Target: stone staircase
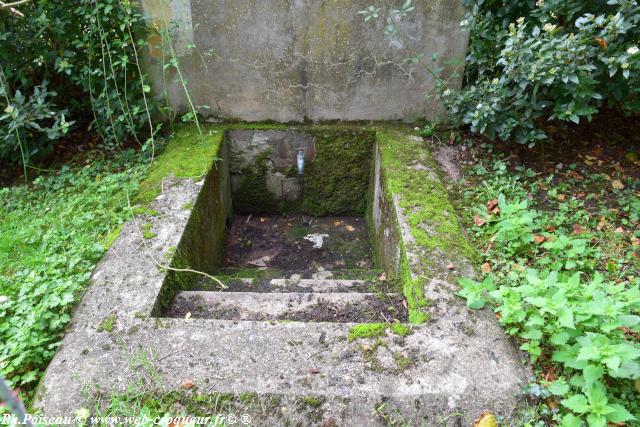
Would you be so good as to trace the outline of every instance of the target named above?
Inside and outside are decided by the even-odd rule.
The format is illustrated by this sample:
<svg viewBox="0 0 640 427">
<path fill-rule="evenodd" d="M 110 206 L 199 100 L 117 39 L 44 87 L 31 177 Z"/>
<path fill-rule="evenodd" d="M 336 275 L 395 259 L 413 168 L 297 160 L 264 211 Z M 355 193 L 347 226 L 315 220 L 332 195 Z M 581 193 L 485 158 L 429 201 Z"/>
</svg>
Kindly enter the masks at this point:
<svg viewBox="0 0 640 427">
<path fill-rule="evenodd" d="M 305 271 L 283 272 L 276 270 L 257 270 L 253 271 L 226 269 L 217 276 L 227 287 L 220 292 L 218 284 L 212 281 L 202 281 L 191 290 L 178 292 L 167 314 L 168 317 L 181 318 L 188 317 L 227 320 L 271 321 L 276 320 L 349 323 L 404 322 L 408 318 L 403 295 L 393 290 L 391 284 L 385 281 L 383 273 L 375 270 L 355 271 Z M 238 274 L 246 276 L 256 275 L 259 277 L 239 277 Z"/>
</svg>

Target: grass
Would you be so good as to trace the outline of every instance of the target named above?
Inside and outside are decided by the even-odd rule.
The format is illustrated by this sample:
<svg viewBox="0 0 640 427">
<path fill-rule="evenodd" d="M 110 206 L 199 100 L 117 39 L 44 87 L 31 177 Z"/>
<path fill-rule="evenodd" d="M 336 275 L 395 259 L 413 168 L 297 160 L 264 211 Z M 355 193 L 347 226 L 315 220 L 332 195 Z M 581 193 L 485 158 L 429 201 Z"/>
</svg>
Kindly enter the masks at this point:
<svg viewBox="0 0 640 427">
<path fill-rule="evenodd" d="M 116 239 L 122 223 L 128 218 L 125 191 L 135 192 L 144 169 L 140 163 L 127 161 L 123 160 L 93 162 L 77 170 L 66 168 L 49 176 L 37 178 L 31 185 L 0 189 L 0 296 L 0 367 L 2 375 L 14 386 L 20 388 L 28 400 L 49 360 L 53 357 L 71 316 L 72 308 L 80 297 L 94 267 L 106 250 Z"/>
</svg>

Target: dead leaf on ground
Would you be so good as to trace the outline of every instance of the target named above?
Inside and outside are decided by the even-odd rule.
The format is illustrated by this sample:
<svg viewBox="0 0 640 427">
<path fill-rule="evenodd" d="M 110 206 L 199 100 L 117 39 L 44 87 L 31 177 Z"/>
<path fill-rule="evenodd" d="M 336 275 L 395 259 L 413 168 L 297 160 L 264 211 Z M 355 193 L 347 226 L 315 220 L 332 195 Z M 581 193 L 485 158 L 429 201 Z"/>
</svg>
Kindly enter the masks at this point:
<svg viewBox="0 0 640 427">
<path fill-rule="evenodd" d="M 342 223 L 342 221 L 334 221 L 334 226 L 337 227 L 341 225 Z"/>
<path fill-rule="evenodd" d="M 606 217 L 601 217 L 596 227 L 597 230 L 599 231 L 603 229 L 606 226 L 607 222 L 605 218 Z"/>
<path fill-rule="evenodd" d="M 541 235 L 534 235 L 534 242 L 539 245 L 539 244 L 543 243 L 546 239 L 546 237 Z"/>
<path fill-rule="evenodd" d="M 614 231 L 617 233 L 624 233 L 624 229 L 621 227 L 617 227 Z"/>
<path fill-rule="evenodd" d="M 486 274 L 487 272 L 488 274 L 491 270 L 491 266 L 489 262 L 484 262 L 481 267 L 481 271 Z"/>
<path fill-rule="evenodd" d="M 621 190 L 625 188 L 625 185 L 619 180 L 613 180 L 611 184 L 614 189 L 616 189 Z"/>
<path fill-rule="evenodd" d="M 183 381 L 181 385 L 181 388 L 185 389 L 189 389 L 193 388 L 195 384 L 194 383 L 192 380 L 188 379 L 187 379 Z"/>
<path fill-rule="evenodd" d="M 383 272 L 379 277 L 380 282 L 381 281 L 385 281 L 387 280 L 386 273 Z"/>
<path fill-rule="evenodd" d="M 187 319 L 191 318 L 191 312 L 187 312 L 185 316 L 185 319 Z"/>
<path fill-rule="evenodd" d="M 355 231 L 355 228 L 354 227 L 350 225 L 346 225 L 345 229 L 346 228 L 349 232 L 351 232 Z"/>
<path fill-rule="evenodd" d="M 574 224 L 573 227 L 573 233 L 576 234 L 582 234 L 587 232 L 587 231 L 583 226 L 578 224 Z"/>
<path fill-rule="evenodd" d="M 498 425 L 496 417 L 490 412 L 484 412 L 479 418 L 474 421 L 473 427 L 498 427 Z"/>
<path fill-rule="evenodd" d="M 498 205 L 498 199 L 494 199 L 487 202 L 486 206 L 487 210 L 487 211 L 492 212 Z"/>
<path fill-rule="evenodd" d="M 557 200 L 560 201 L 564 201 L 566 198 L 567 197 L 563 194 L 558 194 L 556 197 Z"/>
<path fill-rule="evenodd" d="M 263 217 L 261 217 L 260 220 L 261 223 L 263 223 L 267 221 L 267 218 Z"/>
<path fill-rule="evenodd" d="M 486 220 L 477 215 L 474 215 L 473 220 L 474 224 L 479 227 L 485 224 L 486 224 Z"/>
</svg>

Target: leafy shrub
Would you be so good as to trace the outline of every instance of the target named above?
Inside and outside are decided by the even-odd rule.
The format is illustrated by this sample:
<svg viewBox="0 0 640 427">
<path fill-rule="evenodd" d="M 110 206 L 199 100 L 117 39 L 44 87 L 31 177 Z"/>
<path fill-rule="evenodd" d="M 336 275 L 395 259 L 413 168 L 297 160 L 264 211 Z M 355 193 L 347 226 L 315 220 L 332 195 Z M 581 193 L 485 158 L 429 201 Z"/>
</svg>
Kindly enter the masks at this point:
<svg viewBox="0 0 640 427">
<path fill-rule="evenodd" d="M 635 0 L 586 1 L 580 0 L 466 0 L 472 12 L 465 21 L 471 29 L 470 51 L 467 57 L 466 84 L 462 90 L 456 91 L 441 85 L 442 98 L 455 119 L 471 127 L 472 131 L 503 140 L 512 138 L 521 143 L 532 144 L 547 137 L 543 126 L 550 120 L 578 122 L 588 120 L 604 106 L 621 106 L 630 111 L 640 110 L 640 49 L 637 44 L 640 37 L 640 8 Z"/>
<path fill-rule="evenodd" d="M 474 173 L 484 176 L 484 185 L 471 187 L 465 194 L 466 204 L 476 204 L 473 232 L 485 249 L 488 261 L 483 280 L 460 279 L 460 294 L 470 308 L 479 309 L 490 303 L 508 334 L 516 337 L 539 369 L 545 370 L 541 384 L 531 388 L 539 396 L 556 403 L 557 409 L 551 411 L 536 426 L 547 425 L 550 419 L 562 426 L 603 426 L 634 421 L 640 417 L 637 395 L 640 389 L 640 283 L 634 231 L 627 236 L 605 230 L 605 214 L 612 223 L 624 221 L 636 207 L 638 182 L 624 190 L 616 200 L 618 209 L 611 209 L 605 204 L 599 205 L 600 213 L 592 218 L 581 201 L 564 200 L 547 204 L 544 211 L 529 201 L 520 201 L 523 194 L 534 195 L 543 188 L 552 201 L 562 192 L 571 192 L 568 183 L 552 184 L 554 176 L 540 177 L 529 171 L 505 172 L 505 161 L 498 160 L 492 163 L 485 162 L 474 168 Z M 595 192 L 596 175 L 580 182 L 581 189 Z M 496 198 L 498 208 L 490 210 L 485 201 Z M 624 247 L 613 252 L 610 245 L 620 245 Z M 550 366 L 552 374 L 550 379 L 546 373 Z M 587 224 L 583 230 L 577 223 Z M 631 231 L 638 224 L 630 224 Z"/>
<path fill-rule="evenodd" d="M 56 96 L 56 92 L 48 92 L 46 80 L 42 85 L 35 86 L 33 93 L 28 100 L 18 89 L 10 100 L 9 95 L 4 92 L 5 85 L 0 85 L 0 96 L 5 97 L 6 103 L 4 114 L 0 116 L 0 122 L 2 126 L 0 132 L 0 158 L 5 158 L 16 162 L 21 161 L 27 165 L 29 157 L 36 155 L 44 148 L 48 148 L 52 141 L 64 134 L 73 122 L 66 122 L 65 117 L 65 112 L 56 110 L 50 99 Z M 26 144 L 27 140 L 33 142 L 30 149 Z"/>
<path fill-rule="evenodd" d="M 135 3 L 125 0 L 80 0 L 71 4 L 49 0 L 29 2 L 20 6 L 23 19 L 0 12 L 0 61 L 3 95 L 0 99 L 0 109 L 6 113 L 0 118 L 0 159 L 15 161 L 21 159 L 17 155 L 16 129 L 20 133 L 26 156 L 44 153 L 51 148 L 54 139 L 74 123 L 90 126 L 98 132 L 107 147 L 114 147 L 129 139 L 137 139 L 139 134 L 148 127 L 148 118 L 155 105 L 144 96 L 150 90 L 141 71 L 139 60 L 140 49 L 145 45 L 146 24 Z M 27 101 L 26 94 L 33 94 Z M 65 116 L 74 120 L 66 121 Z"/>
</svg>

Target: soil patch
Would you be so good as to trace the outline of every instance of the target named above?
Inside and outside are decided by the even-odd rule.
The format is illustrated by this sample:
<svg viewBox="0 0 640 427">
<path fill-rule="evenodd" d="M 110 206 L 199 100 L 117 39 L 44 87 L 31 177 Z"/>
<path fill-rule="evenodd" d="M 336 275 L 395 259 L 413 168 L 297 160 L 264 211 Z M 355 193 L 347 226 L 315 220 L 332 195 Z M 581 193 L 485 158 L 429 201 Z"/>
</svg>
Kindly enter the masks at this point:
<svg viewBox="0 0 640 427">
<path fill-rule="evenodd" d="M 365 221 L 363 217 L 316 217 L 300 215 L 270 216 L 236 215 L 228 228 L 225 244 L 224 262 L 226 267 L 256 268 L 261 269 L 273 268 L 287 270 L 313 270 L 372 269 L 372 250 Z"/>
</svg>

